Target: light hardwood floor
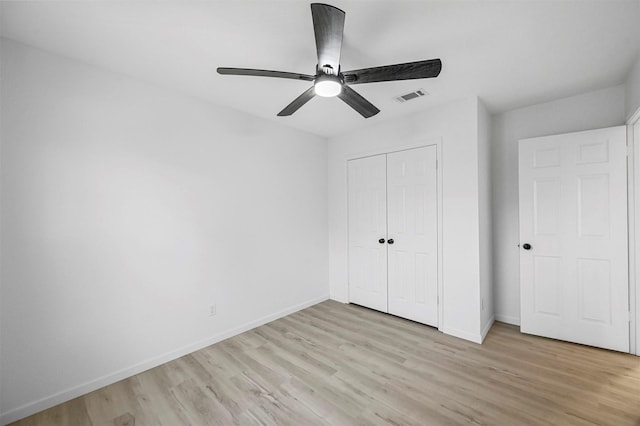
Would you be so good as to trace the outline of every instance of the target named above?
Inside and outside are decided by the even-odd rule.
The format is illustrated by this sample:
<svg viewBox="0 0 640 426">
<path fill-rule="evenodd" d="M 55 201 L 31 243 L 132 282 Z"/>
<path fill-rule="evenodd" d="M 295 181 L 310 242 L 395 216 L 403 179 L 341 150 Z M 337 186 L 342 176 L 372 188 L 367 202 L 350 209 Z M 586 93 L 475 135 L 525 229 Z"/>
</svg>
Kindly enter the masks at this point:
<svg viewBox="0 0 640 426">
<path fill-rule="evenodd" d="M 640 358 L 629 355 L 520 334 L 517 327 L 496 323 L 482 346 L 441 334 L 435 329 L 356 306 L 327 301 L 22 420 L 14 425 L 204 425 L 258 424 L 303 425 L 327 424 L 340 425 L 365 424 L 421 425 L 464 424 L 520 425 L 525 424 L 640 425 Z"/>
</svg>

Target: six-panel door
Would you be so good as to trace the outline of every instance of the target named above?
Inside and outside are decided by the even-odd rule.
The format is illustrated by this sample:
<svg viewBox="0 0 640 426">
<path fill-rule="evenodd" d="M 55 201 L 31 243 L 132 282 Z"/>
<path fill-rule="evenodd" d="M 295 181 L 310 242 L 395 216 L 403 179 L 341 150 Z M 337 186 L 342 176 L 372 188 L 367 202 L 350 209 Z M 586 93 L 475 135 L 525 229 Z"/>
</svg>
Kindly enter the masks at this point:
<svg viewBox="0 0 640 426">
<path fill-rule="evenodd" d="M 387 313 L 387 254 L 386 235 L 387 231 L 386 214 L 387 205 L 386 196 L 386 155 L 380 155 L 349 161 L 348 166 L 348 213 L 349 257 L 349 301 L 358 304 Z M 384 242 L 380 243 L 381 238 Z"/>
<path fill-rule="evenodd" d="M 520 244 L 521 330 L 528 333 L 627 352 L 629 351 L 627 216 L 626 129 L 622 126 L 612 128 L 530 139 L 520 141 L 519 150 Z"/>
<path fill-rule="evenodd" d="M 438 290 L 437 286 L 438 246 L 436 145 L 427 147 L 391 153 L 387 155 L 388 238 L 395 242 L 388 245 L 388 309 L 389 313 L 433 326 L 438 326 Z"/>
</svg>

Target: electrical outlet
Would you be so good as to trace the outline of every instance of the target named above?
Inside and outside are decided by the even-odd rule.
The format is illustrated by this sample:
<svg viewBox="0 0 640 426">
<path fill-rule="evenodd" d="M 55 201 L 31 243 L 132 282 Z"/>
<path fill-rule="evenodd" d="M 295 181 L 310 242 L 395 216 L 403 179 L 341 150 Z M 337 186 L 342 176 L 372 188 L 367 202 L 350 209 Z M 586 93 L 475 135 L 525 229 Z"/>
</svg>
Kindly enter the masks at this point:
<svg viewBox="0 0 640 426">
<path fill-rule="evenodd" d="M 212 304 L 214 305 L 210 305 L 209 314 L 209 316 L 215 316 L 216 314 L 216 304 Z"/>
</svg>

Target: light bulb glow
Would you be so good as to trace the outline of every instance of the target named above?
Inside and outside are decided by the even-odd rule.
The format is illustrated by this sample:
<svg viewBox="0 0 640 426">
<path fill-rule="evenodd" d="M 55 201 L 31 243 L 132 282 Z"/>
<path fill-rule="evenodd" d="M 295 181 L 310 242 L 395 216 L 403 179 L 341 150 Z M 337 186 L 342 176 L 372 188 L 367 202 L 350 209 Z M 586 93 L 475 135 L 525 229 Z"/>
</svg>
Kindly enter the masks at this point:
<svg viewBox="0 0 640 426">
<path fill-rule="evenodd" d="M 317 78 L 314 84 L 315 94 L 322 97 L 332 97 L 336 96 L 340 93 L 342 89 L 342 85 L 339 79 L 336 77 L 325 75 L 327 76 L 321 76 Z"/>
</svg>

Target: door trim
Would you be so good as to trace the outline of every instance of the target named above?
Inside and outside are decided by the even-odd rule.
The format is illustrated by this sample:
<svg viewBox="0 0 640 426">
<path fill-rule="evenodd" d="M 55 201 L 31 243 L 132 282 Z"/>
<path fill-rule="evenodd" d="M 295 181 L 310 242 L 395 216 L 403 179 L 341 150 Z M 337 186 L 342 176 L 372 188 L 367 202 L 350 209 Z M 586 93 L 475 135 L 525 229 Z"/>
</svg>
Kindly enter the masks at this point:
<svg viewBox="0 0 640 426">
<path fill-rule="evenodd" d="M 344 163 L 345 170 L 347 170 L 349 161 L 378 155 L 387 154 L 436 145 L 437 171 L 437 194 L 438 210 L 437 208 L 438 259 L 437 263 L 438 273 L 437 285 L 438 289 L 438 330 L 441 331 L 445 328 L 444 323 L 444 309 L 443 309 L 445 294 L 443 286 L 443 231 L 442 221 L 443 215 L 443 203 L 442 190 L 443 186 L 442 159 L 442 137 L 434 137 L 436 138 L 424 139 L 402 145 L 391 150 L 383 148 L 372 149 L 348 156 Z M 347 276 L 349 276 L 349 230 L 348 189 L 344 195 L 346 197 L 347 213 L 344 219 L 347 231 L 346 245 L 347 261 Z M 347 282 L 347 302 L 350 303 L 350 286 Z M 345 188 L 348 188 L 348 173 L 346 173 L 346 184 Z"/>
<path fill-rule="evenodd" d="M 640 264 L 640 222 L 636 219 L 640 211 L 640 140 L 635 134 L 635 127 L 640 127 L 640 107 L 627 119 L 628 177 L 628 198 L 629 250 L 629 289 L 630 331 L 630 353 L 640 356 L 640 280 L 638 276 L 638 268 Z"/>
</svg>

